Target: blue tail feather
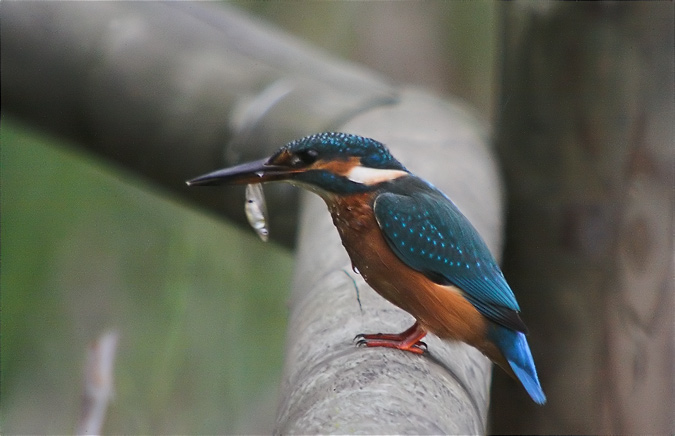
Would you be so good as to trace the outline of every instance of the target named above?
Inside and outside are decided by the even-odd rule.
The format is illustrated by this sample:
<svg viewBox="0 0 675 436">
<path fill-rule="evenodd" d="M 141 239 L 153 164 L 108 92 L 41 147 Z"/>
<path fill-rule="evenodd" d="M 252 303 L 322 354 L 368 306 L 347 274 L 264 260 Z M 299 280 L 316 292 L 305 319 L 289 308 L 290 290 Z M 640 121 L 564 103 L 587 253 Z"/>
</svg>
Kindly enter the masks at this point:
<svg viewBox="0 0 675 436">
<path fill-rule="evenodd" d="M 527 340 L 524 334 L 498 325 L 494 325 L 490 332 L 490 337 L 498 347 L 506 359 L 514 373 L 523 386 L 534 401 L 539 404 L 544 404 L 546 401 L 546 397 L 541 387 Z"/>
</svg>

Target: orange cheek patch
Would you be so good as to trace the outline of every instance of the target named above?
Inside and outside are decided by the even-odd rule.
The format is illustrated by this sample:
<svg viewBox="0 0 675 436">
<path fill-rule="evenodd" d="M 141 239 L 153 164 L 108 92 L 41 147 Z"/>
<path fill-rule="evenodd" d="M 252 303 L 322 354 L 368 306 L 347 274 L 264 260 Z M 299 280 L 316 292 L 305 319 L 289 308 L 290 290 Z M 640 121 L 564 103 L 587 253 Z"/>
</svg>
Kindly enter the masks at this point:
<svg viewBox="0 0 675 436">
<path fill-rule="evenodd" d="M 307 169 L 318 170 L 324 170 L 341 176 L 345 176 L 356 166 L 360 165 L 360 159 L 357 157 L 351 157 L 345 160 L 337 160 L 331 161 L 319 160 L 312 165 Z"/>
</svg>

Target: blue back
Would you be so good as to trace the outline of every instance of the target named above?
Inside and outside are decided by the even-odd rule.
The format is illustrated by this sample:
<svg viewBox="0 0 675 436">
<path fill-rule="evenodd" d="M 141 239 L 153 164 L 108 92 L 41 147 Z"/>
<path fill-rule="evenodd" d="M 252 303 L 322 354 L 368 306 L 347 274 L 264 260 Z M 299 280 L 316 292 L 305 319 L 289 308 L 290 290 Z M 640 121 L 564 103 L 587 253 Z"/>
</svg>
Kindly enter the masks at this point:
<svg viewBox="0 0 675 436">
<path fill-rule="evenodd" d="M 506 327 L 523 332 L 528 331 L 518 314 L 520 309 L 514 295 L 492 255 L 480 235 L 449 198 L 428 183 L 412 175 L 388 183 L 385 190 L 374 200 L 374 210 L 377 221 L 391 249 L 410 267 L 421 272 L 437 283 L 454 285 L 465 291 L 465 297 L 487 318 Z"/>
<path fill-rule="evenodd" d="M 430 184 L 414 176 L 410 175 L 385 184 L 375 199 L 373 206 L 377 221 L 389 246 L 402 261 L 437 283 L 456 286 L 464 292 L 464 297 L 483 315 L 492 322 L 488 324 L 488 339 L 497 346 L 513 372 L 536 403 L 545 404 L 546 398 L 540 385 L 532 356 L 525 335 L 527 328 L 519 316 L 519 307 L 514 295 L 490 251 L 476 230 L 451 200 Z"/>
</svg>

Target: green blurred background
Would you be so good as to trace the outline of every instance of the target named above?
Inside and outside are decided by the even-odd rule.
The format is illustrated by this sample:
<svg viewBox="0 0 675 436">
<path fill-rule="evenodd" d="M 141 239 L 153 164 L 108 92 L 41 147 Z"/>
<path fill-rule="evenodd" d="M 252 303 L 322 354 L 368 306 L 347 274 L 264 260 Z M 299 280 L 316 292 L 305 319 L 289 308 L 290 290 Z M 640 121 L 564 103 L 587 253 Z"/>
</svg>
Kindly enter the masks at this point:
<svg viewBox="0 0 675 436">
<path fill-rule="evenodd" d="M 109 409 L 106 430 L 110 433 L 189 433 L 256 432 L 270 429 L 282 363 L 286 308 L 292 263 L 291 253 L 270 244 L 264 244 L 251 232 L 242 232 L 217 220 L 186 208 L 134 177 L 70 150 L 67 143 L 40 135 L 12 119 L 2 118 L 2 186 L 2 429 L 8 433 L 73 433 L 79 410 L 87 345 L 107 329 L 118 329 L 120 336 L 116 369 L 116 396 Z"/>
<path fill-rule="evenodd" d="M 277 391 L 282 369 L 286 311 L 293 254 L 272 244 L 263 244 L 252 231 L 235 228 L 214 217 L 190 209 L 135 176 L 76 150 L 70 143 L 46 135 L 3 115 L 1 126 L 2 226 L 1 265 L 2 309 L 2 410 L 0 428 L 3 433 L 73 433 L 80 410 L 84 364 L 88 344 L 108 329 L 118 329 L 120 336 L 115 372 L 115 397 L 108 411 L 104 432 L 111 434 L 269 433 L 273 425 Z M 335 54 L 364 64 L 400 82 L 424 86 L 441 94 L 454 94 L 469 100 L 487 120 L 493 115 L 496 8 L 492 2 L 434 2 L 423 3 L 291 2 L 246 2 L 236 4 Z"/>
</svg>

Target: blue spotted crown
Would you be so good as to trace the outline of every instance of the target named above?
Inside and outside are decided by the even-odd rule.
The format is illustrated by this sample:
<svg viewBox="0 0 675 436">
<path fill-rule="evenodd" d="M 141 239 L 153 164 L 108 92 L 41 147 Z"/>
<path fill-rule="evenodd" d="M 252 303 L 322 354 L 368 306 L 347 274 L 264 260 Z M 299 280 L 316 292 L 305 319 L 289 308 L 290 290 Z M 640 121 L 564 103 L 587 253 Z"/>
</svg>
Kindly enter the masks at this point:
<svg viewBox="0 0 675 436">
<path fill-rule="evenodd" d="M 327 132 L 312 135 L 299 139 L 293 141 L 285 145 L 280 151 L 285 150 L 292 153 L 296 153 L 300 151 L 315 150 L 320 158 L 326 160 L 354 157 L 359 157 L 363 165 L 372 168 L 406 170 L 404 166 L 393 157 L 385 145 L 373 139 L 351 134 L 336 132 Z"/>
</svg>

